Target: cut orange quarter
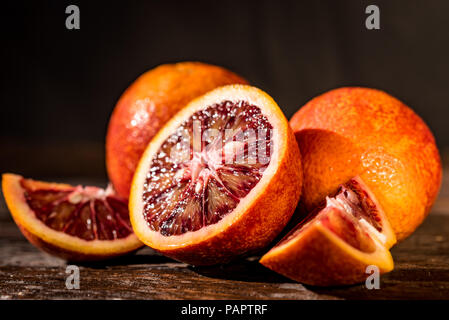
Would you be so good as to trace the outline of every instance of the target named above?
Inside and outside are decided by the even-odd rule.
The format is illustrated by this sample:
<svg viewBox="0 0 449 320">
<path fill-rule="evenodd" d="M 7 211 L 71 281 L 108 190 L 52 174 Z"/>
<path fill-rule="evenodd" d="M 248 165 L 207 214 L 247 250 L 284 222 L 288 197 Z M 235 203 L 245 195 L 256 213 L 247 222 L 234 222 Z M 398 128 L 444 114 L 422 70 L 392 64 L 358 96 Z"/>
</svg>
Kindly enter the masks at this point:
<svg viewBox="0 0 449 320">
<path fill-rule="evenodd" d="M 396 242 L 396 237 L 382 209 L 372 193 L 358 176 L 341 185 L 335 196 L 326 197 L 326 204 L 312 212 L 306 220 L 302 222 L 286 236 L 260 260 L 261 264 L 293 280 L 311 285 L 324 286 L 351 284 L 365 281 L 372 271 L 373 266 L 377 268 L 380 274 L 393 270 L 393 260 L 388 249 Z"/>
</svg>

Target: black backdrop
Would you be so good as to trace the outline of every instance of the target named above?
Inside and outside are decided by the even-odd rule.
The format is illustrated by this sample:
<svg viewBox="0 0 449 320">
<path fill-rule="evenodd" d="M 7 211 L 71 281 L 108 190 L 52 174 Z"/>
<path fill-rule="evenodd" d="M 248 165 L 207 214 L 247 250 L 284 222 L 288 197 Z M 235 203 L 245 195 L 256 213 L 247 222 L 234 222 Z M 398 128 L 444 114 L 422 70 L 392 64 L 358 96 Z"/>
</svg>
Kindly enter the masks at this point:
<svg viewBox="0 0 449 320">
<path fill-rule="evenodd" d="M 224 66 L 238 73 L 273 96 L 288 117 L 313 96 L 335 87 L 357 85 L 380 88 L 398 97 L 417 111 L 433 130 L 440 148 L 449 147 L 449 1 L 355 1 L 83 1 L 15 1 L 7 4 L 2 2 L 0 23 L 2 73 L 0 120 L 0 172 L 15 171 L 30 175 L 80 175 L 104 178 L 103 145 L 107 122 L 115 102 L 123 91 L 139 74 L 161 63 L 189 60 L 197 60 Z M 65 8 L 70 4 L 78 4 L 81 14 L 81 30 L 65 29 Z M 365 7 L 374 3 L 380 7 L 381 30 L 365 29 Z"/>
</svg>

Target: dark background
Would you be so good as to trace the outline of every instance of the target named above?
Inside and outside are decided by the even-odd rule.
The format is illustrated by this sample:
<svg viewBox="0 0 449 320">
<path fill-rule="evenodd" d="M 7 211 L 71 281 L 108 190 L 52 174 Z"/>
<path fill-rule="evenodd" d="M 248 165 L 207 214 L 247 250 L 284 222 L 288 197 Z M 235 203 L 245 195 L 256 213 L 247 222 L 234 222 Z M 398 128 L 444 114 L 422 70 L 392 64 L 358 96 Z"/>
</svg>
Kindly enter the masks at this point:
<svg viewBox="0 0 449 320">
<path fill-rule="evenodd" d="M 141 73 L 162 63 L 190 60 L 204 61 L 229 68 L 272 95 L 288 117 L 315 95 L 336 87 L 358 85 L 383 89 L 407 103 L 419 113 L 432 129 L 442 150 L 449 147 L 449 1 L 227 1 L 76 1 L 17 1 L 7 4 L 2 2 L 0 22 L 1 47 L 0 172 L 11 171 L 40 178 L 76 176 L 104 180 L 104 138 L 109 116 L 120 94 Z M 378 4 L 381 14 L 381 30 L 366 30 L 365 25 L 365 7 L 370 4 Z M 81 14 L 81 30 L 65 29 L 65 7 L 70 4 L 78 4 Z"/>
</svg>

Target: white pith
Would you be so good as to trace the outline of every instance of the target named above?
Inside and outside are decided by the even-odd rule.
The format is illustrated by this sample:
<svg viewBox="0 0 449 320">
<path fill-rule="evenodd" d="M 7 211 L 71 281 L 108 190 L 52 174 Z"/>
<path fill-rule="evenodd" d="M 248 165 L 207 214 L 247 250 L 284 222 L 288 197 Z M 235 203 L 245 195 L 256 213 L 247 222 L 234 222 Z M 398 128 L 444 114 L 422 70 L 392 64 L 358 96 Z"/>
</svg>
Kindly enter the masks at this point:
<svg viewBox="0 0 449 320">
<path fill-rule="evenodd" d="M 187 162 L 185 168 L 182 168 L 175 174 L 174 178 L 180 180 L 187 175 L 190 175 L 192 185 L 195 184 L 195 192 L 200 193 L 207 184 L 207 182 L 210 176 L 214 177 L 214 180 L 221 181 L 217 173 L 217 170 L 226 166 L 223 163 L 221 153 L 223 150 L 212 146 L 205 150 L 198 152 L 194 152 L 193 159 Z M 234 141 L 230 141 L 225 144 L 223 148 L 225 149 L 225 155 L 232 156 L 236 154 L 239 146 L 243 144 L 242 142 Z"/>
<path fill-rule="evenodd" d="M 109 196 L 113 195 L 114 193 L 111 185 L 108 185 L 107 189 L 103 189 L 101 188 L 88 186 L 84 187 L 80 186 L 75 186 L 72 192 L 71 192 L 66 196 L 68 201 L 73 204 L 76 204 L 82 202 L 88 202 L 97 199 L 101 200 L 105 200 Z M 62 202 L 65 198 L 61 200 Z"/>
</svg>

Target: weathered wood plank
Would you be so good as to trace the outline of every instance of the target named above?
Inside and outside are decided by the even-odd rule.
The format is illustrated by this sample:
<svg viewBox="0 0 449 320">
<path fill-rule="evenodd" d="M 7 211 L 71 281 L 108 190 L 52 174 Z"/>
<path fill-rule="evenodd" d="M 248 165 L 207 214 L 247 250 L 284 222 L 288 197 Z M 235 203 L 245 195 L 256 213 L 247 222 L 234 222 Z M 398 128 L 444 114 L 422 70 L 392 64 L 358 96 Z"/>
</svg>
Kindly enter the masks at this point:
<svg viewBox="0 0 449 320">
<path fill-rule="evenodd" d="M 314 288 L 295 283 L 268 270 L 257 263 L 257 259 L 249 259 L 224 266 L 196 268 L 179 263 L 158 255 L 148 248 L 143 249 L 135 255 L 107 262 L 80 266 L 80 290 L 68 290 L 65 286 L 65 262 L 40 252 L 23 239 L 16 227 L 9 218 L 0 220 L 2 237 L 0 241 L 0 299 L 24 298 L 29 299 L 331 299 L 346 298 L 369 299 L 406 299 L 449 299 L 449 216 L 433 214 L 414 235 L 393 249 L 397 269 L 382 278 L 380 290 L 368 290 L 362 285 L 337 288 Z"/>
<path fill-rule="evenodd" d="M 176 262 L 157 254 L 149 248 L 142 249 L 137 254 L 111 261 L 92 264 L 80 265 L 80 290 L 70 290 L 66 288 L 66 262 L 38 251 L 24 239 L 12 220 L 0 196 L 0 299 L 193 299 L 385 299 L 449 299 L 449 175 L 445 175 L 441 193 L 432 213 L 421 227 L 408 239 L 394 247 L 392 251 L 395 261 L 395 270 L 381 278 L 381 290 L 369 290 L 363 285 L 333 288 L 315 288 L 295 283 L 261 266 L 255 257 L 222 266 L 197 268 Z"/>
</svg>

